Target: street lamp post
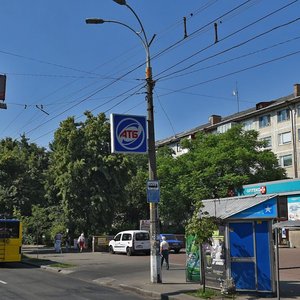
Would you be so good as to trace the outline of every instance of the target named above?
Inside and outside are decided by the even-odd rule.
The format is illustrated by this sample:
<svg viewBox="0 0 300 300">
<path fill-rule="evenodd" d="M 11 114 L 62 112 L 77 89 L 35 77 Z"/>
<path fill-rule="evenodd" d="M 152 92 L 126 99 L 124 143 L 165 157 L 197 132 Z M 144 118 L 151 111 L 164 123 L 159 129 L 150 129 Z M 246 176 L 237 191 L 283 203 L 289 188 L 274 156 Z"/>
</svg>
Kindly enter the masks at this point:
<svg viewBox="0 0 300 300">
<path fill-rule="evenodd" d="M 147 102 L 148 142 L 148 158 L 149 176 L 149 180 L 157 180 L 156 159 L 155 144 L 153 98 L 154 82 L 152 76 L 150 46 L 155 36 L 149 41 L 148 39 L 142 23 L 140 19 L 133 9 L 126 3 L 126 0 L 112 0 L 118 4 L 126 6 L 134 15 L 138 22 L 141 28 L 141 32 L 137 32 L 132 28 L 126 24 L 118 21 L 110 20 L 105 20 L 96 18 L 86 19 L 86 24 L 92 24 L 115 23 L 123 26 L 136 34 L 141 41 L 145 49 L 146 55 L 146 74 L 147 94 L 146 98 Z M 159 234 L 158 211 L 158 203 L 150 203 L 150 226 L 151 248 L 150 264 L 151 266 L 151 283 L 162 283 L 159 249 Z M 142 33 L 143 37 L 139 34 Z"/>
</svg>

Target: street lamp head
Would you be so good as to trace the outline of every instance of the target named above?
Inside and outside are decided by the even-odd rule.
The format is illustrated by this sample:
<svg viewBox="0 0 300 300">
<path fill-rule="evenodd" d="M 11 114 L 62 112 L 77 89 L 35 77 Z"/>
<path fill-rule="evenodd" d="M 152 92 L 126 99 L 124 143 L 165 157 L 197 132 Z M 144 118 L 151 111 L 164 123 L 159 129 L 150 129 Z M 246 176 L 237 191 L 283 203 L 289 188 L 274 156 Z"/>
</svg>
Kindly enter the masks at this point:
<svg viewBox="0 0 300 300">
<path fill-rule="evenodd" d="M 126 5 L 126 0 L 112 0 L 115 2 L 120 5 Z"/>
<path fill-rule="evenodd" d="M 105 23 L 105 20 L 97 18 L 89 18 L 85 20 L 86 24 L 101 24 Z"/>
</svg>

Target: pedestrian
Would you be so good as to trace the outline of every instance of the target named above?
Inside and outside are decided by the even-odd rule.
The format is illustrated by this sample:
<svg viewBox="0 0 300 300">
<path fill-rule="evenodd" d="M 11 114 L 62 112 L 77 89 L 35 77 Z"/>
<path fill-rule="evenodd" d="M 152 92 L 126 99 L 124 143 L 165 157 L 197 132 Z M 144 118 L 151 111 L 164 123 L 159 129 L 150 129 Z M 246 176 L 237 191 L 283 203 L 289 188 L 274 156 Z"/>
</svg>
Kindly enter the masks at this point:
<svg viewBox="0 0 300 300">
<path fill-rule="evenodd" d="M 57 233 L 55 236 L 55 240 L 54 244 L 56 253 L 61 253 L 62 251 L 61 247 L 62 239 L 62 235 L 61 233 Z"/>
<path fill-rule="evenodd" d="M 167 270 L 169 270 L 169 245 L 167 241 L 166 242 L 166 238 L 164 235 L 162 238 L 162 242 L 160 244 L 161 263 L 161 268 L 163 265 L 164 259 L 166 262 Z"/>
<path fill-rule="evenodd" d="M 80 250 L 80 252 L 82 252 L 85 246 L 85 240 L 84 233 L 82 233 L 79 237 L 77 242 Z"/>
<path fill-rule="evenodd" d="M 69 231 L 67 228 L 65 239 L 66 252 L 69 252 L 69 248 L 71 244 L 71 240 L 69 232 Z"/>
</svg>

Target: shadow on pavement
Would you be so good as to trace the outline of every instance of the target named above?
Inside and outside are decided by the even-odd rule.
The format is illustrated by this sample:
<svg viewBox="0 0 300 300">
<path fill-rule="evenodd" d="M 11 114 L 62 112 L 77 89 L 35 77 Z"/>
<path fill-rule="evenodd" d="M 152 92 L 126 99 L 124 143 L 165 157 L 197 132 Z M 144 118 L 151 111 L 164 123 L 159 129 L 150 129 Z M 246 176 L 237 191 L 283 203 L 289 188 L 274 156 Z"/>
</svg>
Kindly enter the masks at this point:
<svg viewBox="0 0 300 300">
<path fill-rule="evenodd" d="M 189 292 L 195 292 L 198 290 L 196 288 L 194 291 L 192 290 L 180 290 L 175 292 L 163 293 L 161 295 L 161 300 L 167 300 L 171 299 L 171 297 L 175 296 L 179 296 L 183 294 L 185 294 Z M 196 297 L 195 299 L 197 299 Z"/>
</svg>

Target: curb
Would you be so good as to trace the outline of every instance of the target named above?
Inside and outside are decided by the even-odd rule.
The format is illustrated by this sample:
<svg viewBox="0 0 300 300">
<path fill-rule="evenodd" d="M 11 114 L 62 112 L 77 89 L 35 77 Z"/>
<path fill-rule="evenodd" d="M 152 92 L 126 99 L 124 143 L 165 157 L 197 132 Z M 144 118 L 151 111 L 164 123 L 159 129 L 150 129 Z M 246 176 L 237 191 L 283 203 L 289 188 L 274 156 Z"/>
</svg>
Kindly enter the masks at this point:
<svg viewBox="0 0 300 300">
<path fill-rule="evenodd" d="M 47 265 L 43 265 L 39 267 L 42 269 L 48 270 L 50 271 L 59 273 L 64 274 L 70 274 L 74 272 L 74 270 L 70 270 L 62 268 L 50 267 L 52 266 Z"/>
<path fill-rule="evenodd" d="M 116 283 L 114 278 L 107 279 L 97 279 L 92 281 L 100 285 L 121 290 L 129 291 L 129 292 L 137 294 L 155 300 L 163 300 L 161 299 L 170 300 L 195 300 L 196 298 L 192 296 L 182 293 L 176 293 L 176 295 L 172 295 L 167 293 L 164 293 L 156 292 L 133 286 L 126 284 L 120 283 Z"/>
<path fill-rule="evenodd" d="M 32 266 L 46 270 L 63 274 L 67 274 L 66 275 L 71 273 L 75 271 L 74 270 L 70 270 L 62 268 L 51 267 L 50 265 L 41 265 L 28 261 L 22 260 L 21 263 Z"/>
<path fill-rule="evenodd" d="M 126 284 L 120 283 L 116 279 L 109 277 L 105 277 L 101 278 L 95 279 L 90 282 L 103 286 L 108 287 L 119 290 L 123 290 L 143 296 L 155 300 L 195 300 L 195 297 L 184 294 L 184 292 L 180 293 L 172 294 L 156 292 Z M 22 263 L 49 271 L 63 274 L 67 275 L 75 271 L 61 268 L 52 267 L 49 265 L 40 265 L 26 260 L 22 260 Z"/>
</svg>

